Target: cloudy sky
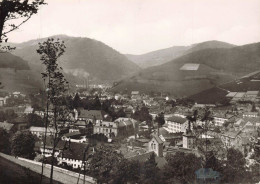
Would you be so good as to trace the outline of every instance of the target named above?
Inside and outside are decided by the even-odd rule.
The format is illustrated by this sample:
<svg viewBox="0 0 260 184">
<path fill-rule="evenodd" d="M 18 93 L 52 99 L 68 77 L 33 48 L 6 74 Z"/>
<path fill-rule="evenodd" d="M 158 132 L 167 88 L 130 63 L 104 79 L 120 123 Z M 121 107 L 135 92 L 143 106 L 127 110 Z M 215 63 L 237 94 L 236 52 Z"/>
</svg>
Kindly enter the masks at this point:
<svg viewBox="0 0 260 184">
<path fill-rule="evenodd" d="M 89 37 L 101 41 L 122 53 L 140 54 L 177 45 L 188 45 L 209 40 L 218 40 L 228 42 L 234 44 L 241 45 L 260 41 L 260 0 L 47 0 L 48 5 L 41 8 L 38 14 L 32 18 L 18 30 L 9 35 L 9 41 L 16 42 L 21 42 L 33 39 L 45 37 L 58 34 L 65 34 L 71 36 Z"/>
</svg>

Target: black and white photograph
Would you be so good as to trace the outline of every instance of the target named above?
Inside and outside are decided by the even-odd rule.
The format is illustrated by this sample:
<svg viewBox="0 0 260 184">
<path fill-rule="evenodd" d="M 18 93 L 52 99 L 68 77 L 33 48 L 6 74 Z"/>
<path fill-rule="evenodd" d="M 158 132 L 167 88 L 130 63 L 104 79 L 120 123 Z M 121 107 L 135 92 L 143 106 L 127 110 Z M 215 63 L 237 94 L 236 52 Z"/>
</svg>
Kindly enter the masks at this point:
<svg viewBox="0 0 260 184">
<path fill-rule="evenodd" d="M 260 0 L 0 0 L 0 184 L 260 184 Z"/>
</svg>

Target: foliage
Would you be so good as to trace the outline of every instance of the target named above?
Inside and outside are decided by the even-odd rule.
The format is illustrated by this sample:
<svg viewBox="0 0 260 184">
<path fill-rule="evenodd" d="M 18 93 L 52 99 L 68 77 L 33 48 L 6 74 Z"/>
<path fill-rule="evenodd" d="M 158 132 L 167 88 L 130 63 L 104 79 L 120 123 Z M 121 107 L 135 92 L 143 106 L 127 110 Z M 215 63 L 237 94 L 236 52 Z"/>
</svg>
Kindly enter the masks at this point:
<svg viewBox="0 0 260 184">
<path fill-rule="evenodd" d="M 159 127 L 161 127 L 165 124 L 164 113 L 162 112 L 160 113 L 156 116 L 155 121 L 156 122 L 158 123 Z"/>
<path fill-rule="evenodd" d="M 111 179 L 110 183 L 122 184 L 127 183 L 136 183 L 139 181 L 140 175 L 141 164 L 137 161 L 133 161 L 125 159 L 122 159 L 117 166 L 117 168 L 115 168 L 111 174 Z"/>
<path fill-rule="evenodd" d="M 54 114 L 51 120 L 55 129 L 55 133 L 53 137 L 53 149 L 51 157 L 51 164 L 50 183 L 53 183 L 53 167 L 55 159 L 54 157 L 55 149 L 60 139 L 61 133 L 59 137 L 58 134 L 59 130 L 58 126 L 57 121 L 58 120 L 65 123 L 58 125 L 64 127 L 66 120 L 69 119 L 70 109 L 67 104 L 66 95 L 69 85 L 62 72 L 63 68 L 58 66 L 58 60 L 64 53 L 66 48 L 64 42 L 59 40 L 60 39 L 55 40 L 54 38 L 49 38 L 42 43 L 39 43 L 39 47 L 36 52 L 40 55 L 40 59 L 45 66 L 45 70 L 42 74 L 42 77 L 47 87 L 46 91 L 47 93 L 47 112 L 49 111 L 50 103 L 52 108 L 51 110 Z M 45 128 L 47 126 L 48 122 L 45 122 Z M 48 113 L 46 119 L 49 120 Z M 42 166 L 42 173 L 43 171 L 43 164 Z M 45 146 L 45 140 L 44 143 Z"/>
<path fill-rule="evenodd" d="M 11 139 L 11 154 L 16 156 L 25 157 L 23 158 L 33 159 L 35 155 L 34 151 L 35 139 L 33 135 L 29 131 L 25 131 L 21 132 L 19 131 L 15 133 Z"/>
<path fill-rule="evenodd" d="M 10 147 L 9 138 L 9 134 L 2 128 L 0 128 L 0 152 L 2 152 L 8 154 L 10 153 Z"/>
<path fill-rule="evenodd" d="M 38 12 L 39 7 L 44 4 L 44 0 L 34 0 L 30 1 L 26 0 L 2 0 L 0 3 L 0 43 L 8 41 L 7 34 L 17 29 L 32 17 L 32 15 L 37 14 Z M 5 46 L 0 48 L 3 50 L 10 50 L 15 49 L 9 46 Z"/>
<path fill-rule="evenodd" d="M 206 156 L 205 164 L 204 168 L 210 168 L 214 170 L 215 171 L 217 171 L 222 172 L 223 168 L 222 162 L 215 157 L 217 156 L 215 156 L 213 151 L 211 151 L 207 153 Z"/>
<path fill-rule="evenodd" d="M 147 184 L 155 184 L 160 183 L 160 171 L 155 160 L 155 154 L 153 153 L 146 162 L 142 165 L 141 170 L 140 183 Z"/>
<path fill-rule="evenodd" d="M 152 117 L 149 113 L 149 111 L 147 107 L 143 106 L 141 108 L 136 110 L 132 117 L 132 118 L 141 122 L 146 121 L 147 125 L 150 127 L 151 127 Z"/>
<path fill-rule="evenodd" d="M 33 126 L 40 127 L 44 127 L 44 121 L 41 117 L 36 114 L 33 114 L 31 113 L 27 115 L 28 123 L 29 127 Z"/>
<path fill-rule="evenodd" d="M 233 148 L 229 148 L 227 152 L 227 160 L 226 160 L 224 169 L 223 174 L 223 180 L 224 182 L 233 183 L 238 183 L 245 182 L 247 174 L 246 169 L 246 161 L 242 153 L 239 151 Z"/>
<path fill-rule="evenodd" d="M 112 180 L 111 176 L 111 173 L 115 172 L 121 160 L 122 162 L 123 158 L 123 155 L 120 154 L 115 151 L 109 147 L 107 146 L 102 146 L 104 145 L 97 147 L 90 161 L 89 169 L 88 174 L 98 179 L 98 182 L 103 183 L 107 183 Z"/>
<path fill-rule="evenodd" d="M 196 157 L 196 155 L 192 153 L 187 153 L 177 152 L 176 154 L 172 155 L 167 155 L 166 159 L 168 163 L 166 165 L 163 170 L 164 175 L 166 183 L 167 181 L 171 181 L 174 179 L 182 183 L 194 183 L 195 179 L 195 174 L 194 174 L 197 169 L 201 168 L 201 162 L 200 158 Z"/>
</svg>

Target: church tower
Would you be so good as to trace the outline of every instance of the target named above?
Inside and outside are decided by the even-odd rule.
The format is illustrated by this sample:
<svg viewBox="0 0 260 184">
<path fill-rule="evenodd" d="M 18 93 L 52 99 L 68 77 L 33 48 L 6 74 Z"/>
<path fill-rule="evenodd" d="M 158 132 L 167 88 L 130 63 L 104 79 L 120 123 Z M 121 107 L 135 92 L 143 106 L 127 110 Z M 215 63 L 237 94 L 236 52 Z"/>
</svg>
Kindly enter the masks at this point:
<svg viewBox="0 0 260 184">
<path fill-rule="evenodd" d="M 192 149 L 196 148 L 195 147 L 195 136 L 192 131 L 190 127 L 190 123 L 189 121 L 189 126 L 185 133 L 183 135 L 183 148 Z"/>
</svg>

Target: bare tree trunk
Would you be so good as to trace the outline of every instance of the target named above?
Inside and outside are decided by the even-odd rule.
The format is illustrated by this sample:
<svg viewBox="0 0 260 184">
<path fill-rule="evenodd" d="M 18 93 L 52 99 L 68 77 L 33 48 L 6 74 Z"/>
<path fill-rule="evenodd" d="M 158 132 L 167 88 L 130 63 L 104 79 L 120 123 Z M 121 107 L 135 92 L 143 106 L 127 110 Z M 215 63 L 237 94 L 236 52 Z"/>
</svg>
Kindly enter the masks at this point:
<svg viewBox="0 0 260 184">
<path fill-rule="evenodd" d="M 53 147 L 52 154 L 51 167 L 50 180 L 50 184 L 53 184 L 53 175 L 54 163 L 55 155 L 54 157 L 55 153 L 55 150 L 57 143 L 59 140 L 57 140 L 57 131 L 58 133 L 57 126 L 56 118 L 57 118 L 56 106 L 55 105 L 54 112 L 54 123 L 55 129 L 54 136 Z"/>
<path fill-rule="evenodd" d="M 44 164 L 45 155 L 46 143 L 47 130 L 48 124 L 48 117 L 49 119 L 48 114 L 49 107 L 48 100 L 47 101 L 47 111 L 46 116 L 45 127 L 44 140 L 43 144 L 44 142 L 43 151 L 43 155 L 42 164 L 41 173 L 41 177 L 40 184 L 42 183 L 43 176 Z"/>
</svg>

